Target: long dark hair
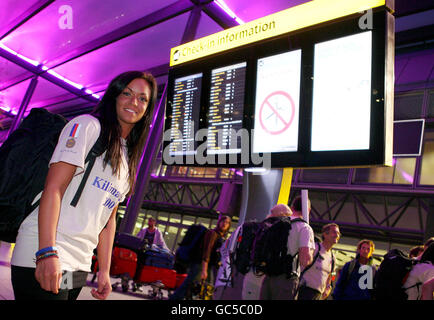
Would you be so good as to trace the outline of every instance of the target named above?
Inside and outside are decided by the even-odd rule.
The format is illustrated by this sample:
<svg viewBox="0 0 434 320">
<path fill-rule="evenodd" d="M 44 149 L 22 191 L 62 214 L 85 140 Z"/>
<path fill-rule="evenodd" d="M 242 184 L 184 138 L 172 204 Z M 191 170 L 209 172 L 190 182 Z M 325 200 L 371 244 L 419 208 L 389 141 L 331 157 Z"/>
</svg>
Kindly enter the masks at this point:
<svg viewBox="0 0 434 320">
<path fill-rule="evenodd" d="M 150 73 L 138 71 L 129 71 L 121 74 L 114 78 L 110 83 L 103 97 L 91 114 L 99 119 L 101 126 L 101 137 L 103 144 L 107 146 L 106 153 L 104 159 L 104 169 L 109 163 L 113 173 L 119 176 L 121 165 L 121 127 L 118 121 L 116 109 L 116 99 L 133 79 L 144 79 L 149 85 L 151 90 L 151 94 L 147 108 L 144 115 L 140 121 L 136 123 L 126 139 L 127 143 L 130 193 L 132 193 L 134 188 L 136 173 L 140 159 L 148 134 L 152 119 L 152 117 L 158 90 L 157 84 L 155 79 Z"/>
</svg>

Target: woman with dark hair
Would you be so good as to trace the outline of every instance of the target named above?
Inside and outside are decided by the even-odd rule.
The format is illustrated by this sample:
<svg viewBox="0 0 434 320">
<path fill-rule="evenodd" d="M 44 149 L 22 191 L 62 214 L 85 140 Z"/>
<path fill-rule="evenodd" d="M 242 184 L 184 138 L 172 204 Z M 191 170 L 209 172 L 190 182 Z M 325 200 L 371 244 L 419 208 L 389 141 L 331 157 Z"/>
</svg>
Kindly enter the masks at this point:
<svg viewBox="0 0 434 320">
<path fill-rule="evenodd" d="M 95 299 L 106 299 L 111 290 L 109 271 L 116 224 L 117 207 L 134 188 L 137 167 L 147 137 L 157 93 L 157 83 L 151 74 L 135 71 L 129 71 L 121 74 L 111 81 L 102 99 L 92 114 L 81 115 L 69 121 L 60 134 L 58 143 L 52 156 L 43 192 L 34 199 L 40 199 L 40 205 L 25 219 L 20 227 L 11 262 L 11 276 L 15 299 L 75 300 L 86 283 L 87 274 L 90 270 L 93 250 L 97 248 L 99 270 L 98 277 L 98 289 L 90 291 Z M 78 202 L 75 206 L 70 204 L 79 186 L 87 166 L 85 158 L 98 139 L 105 150 L 96 159 Z"/>
<path fill-rule="evenodd" d="M 413 266 L 413 267 L 409 274 L 409 275 L 403 286 L 406 290 L 408 296 L 408 300 L 414 300 L 427 299 L 432 300 L 434 288 L 432 282 L 434 278 L 434 243 L 431 243 L 425 250 L 420 258 L 420 262 Z M 425 291 L 431 290 L 430 294 Z"/>
</svg>

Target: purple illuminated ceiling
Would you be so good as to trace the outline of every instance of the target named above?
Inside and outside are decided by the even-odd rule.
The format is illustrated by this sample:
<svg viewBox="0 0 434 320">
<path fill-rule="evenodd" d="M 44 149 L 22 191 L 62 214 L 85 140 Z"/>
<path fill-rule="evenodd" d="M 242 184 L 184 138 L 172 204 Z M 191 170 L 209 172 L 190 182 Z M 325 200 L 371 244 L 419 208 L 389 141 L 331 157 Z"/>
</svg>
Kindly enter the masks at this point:
<svg viewBox="0 0 434 320">
<path fill-rule="evenodd" d="M 82 110 L 90 108 L 104 92 L 109 81 L 120 72 L 133 69 L 152 70 L 157 77 L 159 85 L 163 86 L 166 82 L 170 48 L 181 43 L 182 39 L 203 37 L 240 23 L 247 22 L 309 1 L 307 0 L 223 0 L 208 1 L 196 0 L 148 0 L 144 1 L 128 0 L 86 0 L 61 0 L 57 1 L 43 0 L 1 0 L 0 5 L 0 126 L 7 129 L 20 105 L 32 78 L 35 74 L 39 75 L 36 88 L 27 108 L 44 107 L 57 111 L 67 110 L 78 113 Z M 410 55 L 397 58 L 397 70 L 399 70 L 399 83 L 407 81 L 432 81 L 433 53 L 428 53 L 422 58 Z M 426 5 L 418 11 L 423 11 L 417 20 L 407 15 L 402 18 L 402 24 L 397 23 L 397 29 L 408 31 L 421 26 L 422 21 L 434 21 L 433 5 Z M 199 5 L 202 10 L 196 32 L 185 30 L 193 11 Z M 418 14 L 407 8 L 407 12 Z"/>
</svg>

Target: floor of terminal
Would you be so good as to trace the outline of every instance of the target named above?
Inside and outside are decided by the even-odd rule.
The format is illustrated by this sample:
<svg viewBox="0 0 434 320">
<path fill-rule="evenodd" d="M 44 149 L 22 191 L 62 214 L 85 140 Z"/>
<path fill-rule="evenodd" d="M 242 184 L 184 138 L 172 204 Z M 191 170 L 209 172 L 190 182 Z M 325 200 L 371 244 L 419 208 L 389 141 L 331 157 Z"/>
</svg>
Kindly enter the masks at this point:
<svg viewBox="0 0 434 320">
<path fill-rule="evenodd" d="M 2 242 L 0 242 L 0 300 L 14 300 L 14 296 L 11 282 L 10 259 L 12 251 L 10 244 Z M 148 293 L 152 290 L 151 286 L 143 286 L 138 290 L 142 291 L 131 292 L 132 282 L 130 280 L 130 289 L 125 293 L 123 292 L 120 285 L 110 294 L 107 300 L 149 300 Z M 93 274 L 89 274 L 87 284 L 82 290 L 77 300 L 95 300 L 91 294 L 91 289 L 97 286 L 96 281 L 92 283 Z M 111 278 L 111 284 L 120 283 L 120 278 Z M 162 289 L 163 295 L 163 299 L 167 299 L 167 291 Z"/>
</svg>

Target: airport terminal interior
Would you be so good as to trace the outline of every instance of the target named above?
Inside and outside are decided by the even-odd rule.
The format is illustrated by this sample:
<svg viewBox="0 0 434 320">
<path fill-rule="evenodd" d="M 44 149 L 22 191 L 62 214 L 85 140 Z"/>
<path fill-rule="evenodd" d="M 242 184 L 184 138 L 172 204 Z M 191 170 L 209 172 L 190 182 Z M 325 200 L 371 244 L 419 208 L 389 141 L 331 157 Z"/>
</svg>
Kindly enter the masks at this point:
<svg viewBox="0 0 434 320">
<path fill-rule="evenodd" d="M 255 185 L 251 180 L 252 174 L 246 167 L 234 166 L 169 165 L 164 160 L 162 132 L 166 102 L 170 93 L 171 49 L 185 43 L 245 24 L 268 15 L 311 2 L 306 0 L 277 0 L 257 1 L 235 0 L 198 0 L 96 1 L 5 0 L 0 2 L 0 145 L 4 142 L 33 108 L 44 108 L 68 119 L 91 112 L 101 99 L 111 79 L 127 70 L 150 71 L 158 82 L 158 97 L 155 107 L 155 114 L 144 156 L 140 165 L 135 195 L 120 204 L 117 217 L 117 231 L 135 235 L 146 226 L 149 217 L 154 217 L 169 249 L 175 251 L 190 225 L 199 223 L 214 229 L 220 214 L 232 216 L 229 234 L 249 217 L 246 197 Z M 375 242 L 374 262 L 379 265 L 384 254 L 394 247 L 407 252 L 434 235 L 434 2 L 427 0 L 395 0 L 393 15 L 395 19 L 394 38 L 393 121 L 393 150 L 390 165 L 307 167 L 295 167 L 291 172 L 288 205 L 303 190 L 307 190 L 311 205 L 309 222 L 316 234 L 320 235 L 322 226 L 333 221 L 339 225 L 342 236 L 338 244 L 333 247 L 338 269 L 355 257 L 357 243 L 362 239 L 371 239 Z M 14 244 L 0 241 L 0 300 L 14 300 L 10 277 L 10 260 Z M 150 286 L 136 292 L 124 292 L 118 286 L 108 298 L 114 300 L 149 299 Z M 78 299 L 91 299 L 90 290 L 94 285 L 89 274 L 87 286 Z M 112 284 L 121 280 L 113 276 Z M 274 183 L 280 188 L 281 179 Z M 333 99 L 340 100 L 338 92 Z"/>
</svg>

